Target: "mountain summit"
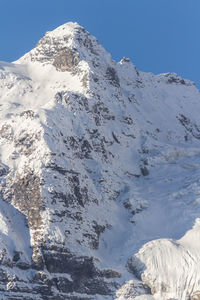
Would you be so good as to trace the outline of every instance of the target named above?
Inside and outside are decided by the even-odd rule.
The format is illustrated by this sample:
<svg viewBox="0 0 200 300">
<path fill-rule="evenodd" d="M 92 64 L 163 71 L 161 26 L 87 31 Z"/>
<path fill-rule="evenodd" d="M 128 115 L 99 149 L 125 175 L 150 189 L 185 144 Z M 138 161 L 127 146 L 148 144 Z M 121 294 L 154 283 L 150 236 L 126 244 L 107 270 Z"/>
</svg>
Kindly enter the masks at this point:
<svg viewBox="0 0 200 300">
<path fill-rule="evenodd" d="M 183 79 L 174 73 L 156 74 L 139 72 L 127 57 L 116 63 L 92 35 L 76 23 L 67 23 L 46 34 L 31 51 L 13 63 L 0 62 L 0 242 L 0 298 L 8 300 L 96 300 L 169 299 L 190 300 L 199 299 L 200 293 L 198 263 L 199 259 L 198 244 L 199 230 L 200 130 L 199 114 L 200 108 L 200 92 L 191 81 Z"/>
<path fill-rule="evenodd" d="M 19 60 L 20 64 L 27 61 L 37 62 L 36 61 L 40 62 L 44 65 L 49 63 L 54 65 L 58 70 L 63 71 L 71 70 L 77 66 L 80 61 L 84 60 L 88 62 L 88 64 L 95 64 L 94 60 L 103 62 L 108 63 L 111 61 L 111 57 L 103 48 L 94 37 L 90 34 L 82 27 L 76 23 L 67 23 L 50 32 L 47 32 L 43 38 L 39 41 L 35 49 L 31 51 Z"/>
</svg>

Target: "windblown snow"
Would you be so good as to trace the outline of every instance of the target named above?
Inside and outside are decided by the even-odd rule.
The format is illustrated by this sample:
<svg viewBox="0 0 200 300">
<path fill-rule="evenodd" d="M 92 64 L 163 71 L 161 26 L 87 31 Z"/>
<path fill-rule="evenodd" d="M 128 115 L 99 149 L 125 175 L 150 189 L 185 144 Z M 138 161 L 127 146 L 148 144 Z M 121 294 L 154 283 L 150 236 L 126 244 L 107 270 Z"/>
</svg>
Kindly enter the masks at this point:
<svg viewBox="0 0 200 300">
<path fill-rule="evenodd" d="M 138 300 L 152 299 L 167 300 L 200 300 L 200 131 L 200 94 L 194 83 L 171 73 L 157 75 L 138 71 L 129 59 L 124 58 L 117 64 L 94 37 L 76 23 L 67 23 L 51 32 L 47 32 L 34 49 L 13 63 L 0 62 L 0 264 L 0 299 L 73 300 L 97 299 Z"/>
</svg>

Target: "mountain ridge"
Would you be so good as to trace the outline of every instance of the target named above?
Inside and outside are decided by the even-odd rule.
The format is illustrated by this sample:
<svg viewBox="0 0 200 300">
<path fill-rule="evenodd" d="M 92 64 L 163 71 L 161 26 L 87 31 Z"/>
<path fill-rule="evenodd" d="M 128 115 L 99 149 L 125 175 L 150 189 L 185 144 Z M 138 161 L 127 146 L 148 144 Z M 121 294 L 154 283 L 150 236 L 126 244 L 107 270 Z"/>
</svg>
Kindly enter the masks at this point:
<svg viewBox="0 0 200 300">
<path fill-rule="evenodd" d="M 2 222 L 0 233 L 1 242 L 0 255 L 0 294 L 3 299 L 72 300 L 99 299 L 166 299 L 179 297 L 176 286 L 166 277 L 157 278 L 164 284 L 153 285 L 155 273 L 149 266 L 149 262 L 141 255 L 144 243 L 150 258 L 150 266 L 154 261 L 152 246 L 157 243 L 156 239 L 169 238 L 177 240 L 190 229 L 198 217 L 199 205 L 199 148 L 200 128 L 198 112 L 200 107 L 200 99 L 199 92 L 193 83 L 172 73 L 156 75 L 138 71 L 128 58 L 124 58 L 117 64 L 92 35 L 76 23 L 66 23 L 43 37 L 34 49 L 12 64 L 0 62 L 0 109 L 2 116 L 0 123 L 0 215 Z M 186 283 L 180 300 L 197 299 L 191 295 L 198 292 L 198 284 L 192 279 L 193 289 Z M 138 275 L 134 257 L 138 257 L 147 267 L 148 277 L 142 268 Z M 168 292 L 161 288 L 169 285 Z M 178 271 L 177 276 L 186 276 Z"/>
</svg>

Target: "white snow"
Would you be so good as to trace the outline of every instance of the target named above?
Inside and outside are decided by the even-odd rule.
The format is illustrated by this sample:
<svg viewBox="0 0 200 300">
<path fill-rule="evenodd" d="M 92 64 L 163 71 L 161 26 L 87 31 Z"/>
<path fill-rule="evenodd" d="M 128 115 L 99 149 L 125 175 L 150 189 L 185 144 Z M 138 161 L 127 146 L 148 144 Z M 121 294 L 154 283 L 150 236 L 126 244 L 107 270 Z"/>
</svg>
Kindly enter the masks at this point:
<svg viewBox="0 0 200 300">
<path fill-rule="evenodd" d="M 118 300 L 170 299 L 187 300 L 189 295 L 199 289 L 200 275 L 199 269 L 200 199 L 200 124 L 199 120 L 200 102 L 200 94 L 191 81 L 183 80 L 176 74 L 165 74 L 157 75 L 139 72 L 131 62 L 125 59 L 116 64 L 94 37 L 89 36 L 90 43 L 85 45 L 77 39 L 78 33 L 82 40 L 88 35 L 78 24 L 68 23 L 51 32 L 48 32 L 33 50 L 14 63 L 0 62 L 0 162 L 9 169 L 13 177 L 22 176 L 27 167 L 46 180 L 42 190 L 43 202 L 46 208 L 41 214 L 43 223 L 40 229 L 46 242 L 65 246 L 78 255 L 94 255 L 98 267 L 114 269 L 122 274 L 118 281 L 123 287 L 115 294 Z M 0 233 L 1 245 L 6 248 L 11 257 L 14 250 L 22 251 L 29 261 L 31 256 L 30 245 L 34 245 L 33 234 L 24 226 L 25 218 L 16 208 L 0 199 Z M 67 179 L 60 175 L 54 176 L 53 172 L 46 167 L 51 160 L 52 153 L 56 153 L 56 161 L 59 166 L 79 173 L 81 188 L 87 187 L 89 200 L 83 208 L 77 204 L 69 208 L 72 214 L 80 214 L 83 220 L 79 221 L 67 217 L 57 218 L 55 211 L 64 212 L 67 208 L 61 203 L 52 204 L 49 199 L 52 192 L 67 194 L 69 188 Z M 76 48 L 80 55 L 77 72 L 60 72 L 52 65 L 53 57 L 48 57 L 45 51 L 51 51 L 55 55 L 57 45 Z M 69 137 L 88 140 L 92 145 L 91 157 L 82 159 L 75 156 L 75 152 L 62 142 Z M 127 271 L 126 262 L 134 254 L 142 263 L 142 281 L 138 280 L 139 292 L 133 296 L 135 292 L 132 280 L 137 281 L 134 275 Z M 94 233 L 94 221 L 106 229 L 100 236 L 100 244 L 97 250 L 92 249 L 87 234 Z M 27 132 L 32 137 L 37 136 L 32 147 L 33 151 L 28 157 L 23 152 L 23 146 L 16 146 L 16 142 L 24 138 Z M 116 72 L 114 77 L 119 79 L 120 86 L 106 78 L 107 67 Z M 143 295 L 142 282 L 150 286 L 154 295 Z M 65 93 L 66 101 L 55 99 L 57 93 Z M 33 119 L 22 114 L 29 109 L 34 113 Z M 141 170 L 145 167 L 150 171 L 148 176 L 141 176 Z M 82 98 L 86 99 L 88 107 L 80 104 Z M 83 86 L 82 79 L 86 74 L 87 84 Z M 99 126 L 95 121 L 94 115 L 99 118 Z M 91 142 L 91 133 L 96 134 Z M 101 152 L 103 143 L 105 152 Z M 73 93 L 79 96 L 74 98 Z"/>
<path fill-rule="evenodd" d="M 189 230 L 180 240 L 161 239 L 150 242 L 143 246 L 135 256 L 140 261 L 140 265 L 138 263 L 133 257 L 133 264 L 135 263 L 138 267 L 138 272 L 141 272 L 142 281 L 151 287 L 155 299 L 161 299 L 166 300 L 170 297 L 174 299 L 186 299 L 194 292 L 199 291 L 199 284 L 200 280 L 199 267 L 200 228 L 200 219 L 197 219 L 193 229 Z"/>
</svg>

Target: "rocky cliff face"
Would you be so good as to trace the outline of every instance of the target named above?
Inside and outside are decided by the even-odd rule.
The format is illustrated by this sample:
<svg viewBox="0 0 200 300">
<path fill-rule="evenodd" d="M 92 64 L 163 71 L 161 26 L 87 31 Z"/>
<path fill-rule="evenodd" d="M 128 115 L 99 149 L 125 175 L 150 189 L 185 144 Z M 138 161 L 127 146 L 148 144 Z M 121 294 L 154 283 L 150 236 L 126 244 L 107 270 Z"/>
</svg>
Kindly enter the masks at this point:
<svg viewBox="0 0 200 300">
<path fill-rule="evenodd" d="M 186 276 L 181 295 L 178 287 L 169 278 L 172 271 L 161 272 L 158 283 L 154 278 L 158 271 L 166 267 L 161 264 L 158 269 L 150 268 L 160 256 L 171 264 L 170 257 L 162 254 L 163 249 L 175 247 L 175 241 L 159 242 L 161 251 L 155 255 L 151 242 L 146 245 L 148 261 L 142 247 L 137 256 L 133 256 L 145 243 L 158 238 L 180 238 L 193 224 L 199 213 L 199 154 L 200 124 L 199 120 L 200 98 L 199 92 L 193 83 L 171 73 L 156 75 L 139 72 L 129 59 L 124 58 L 117 64 L 92 35 L 76 23 L 68 23 L 51 32 L 47 32 L 34 49 L 13 64 L 0 62 L 0 219 L 0 299 L 49 300 L 120 299 L 168 299 L 170 294 L 171 299 L 197 299 L 199 286 L 198 276 L 192 276 L 191 280 Z M 183 268 L 177 274 L 178 280 L 187 274 L 187 268 Z M 190 251 L 187 244 L 184 251 Z M 184 263 L 189 263 L 186 256 Z"/>
</svg>

